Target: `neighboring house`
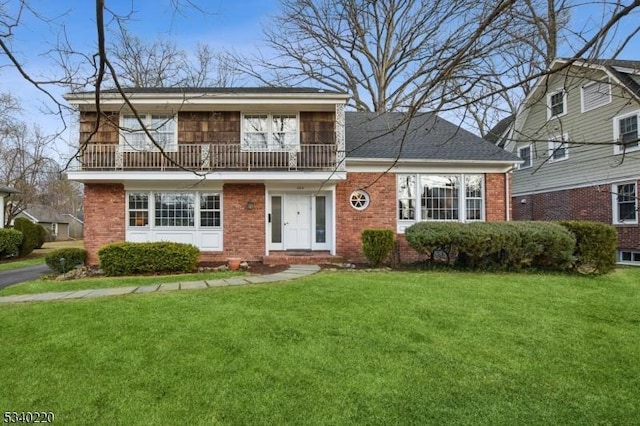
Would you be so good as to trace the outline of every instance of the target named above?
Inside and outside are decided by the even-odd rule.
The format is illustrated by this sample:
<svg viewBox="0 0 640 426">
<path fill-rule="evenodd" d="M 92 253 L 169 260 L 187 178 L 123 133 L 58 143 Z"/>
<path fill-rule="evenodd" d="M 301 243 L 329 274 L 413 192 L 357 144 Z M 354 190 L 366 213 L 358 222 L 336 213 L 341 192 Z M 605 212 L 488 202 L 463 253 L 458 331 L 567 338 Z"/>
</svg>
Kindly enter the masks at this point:
<svg viewBox="0 0 640 426">
<path fill-rule="evenodd" d="M 94 134 L 97 117 L 94 93 L 67 94 L 66 99 L 80 111 L 80 141 L 89 141 L 80 152 L 77 169 L 69 171 L 69 178 L 84 183 L 85 246 L 89 253 L 88 264 L 97 264 L 99 247 L 117 241 L 176 241 L 194 244 L 201 249 L 201 260 L 225 261 L 229 256 L 268 263 L 313 262 L 344 259 L 362 262 L 361 231 L 372 228 L 392 229 L 399 235 L 401 259 L 410 260 L 417 256 L 403 241 L 404 228 L 420 220 L 500 221 L 509 219 L 509 173 L 518 158 L 432 114 L 418 115 L 405 130 L 401 114 L 345 113 L 346 94 L 311 88 L 210 88 L 188 89 L 128 89 L 128 97 L 168 158 L 160 153 L 116 91 L 101 92 L 100 123 Z"/>
<path fill-rule="evenodd" d="M 48 232 L 52 240 L 61 241 L 70 239 L 69 226 L 71 220 L 68 215 L 63 215 L 52 211 L 50 207 L 39 205 L 32 205 L 17 215 L 16 218 L 25 218 L 34 223 L 43 226 Z"/>
<path fill-rule="evenodd" d="M 69 220 L 69 238 L 74 239 L 83 239 L 83 232 L 84 222 L 79 218 L 71 214 L 63 214 L 64 217 Z"/>
<path fill-rule="evenodd" d="M 6 198 L 13 194 L 19 193 L 19 191 L 13 188 L 8 187 L 4 186 L 0 186 L 0 228 L 3 228 L 5 223 L 5 198 Z"/>
<path fill-rule="evenodd" d="M 569 66 L 567 60 L 557 59 L 551 66 L 551 73 L 540 80 L 525 100 L 512 127 L 503 134 L 509 142 L 508 149 L 517 154 L 523 162 L 513 174 L 513 215 L 515 220 L 593 220 L 613 224 L 618 232 L 618 262 L 640 264 L 640 231 L 638 219 L 638 188 L 640 177 L 640 142 L 638 138 L 638 122 L 640 118 L 640 61 L 604 60 L 586 62 L 578 61 Z"/>
</svg>

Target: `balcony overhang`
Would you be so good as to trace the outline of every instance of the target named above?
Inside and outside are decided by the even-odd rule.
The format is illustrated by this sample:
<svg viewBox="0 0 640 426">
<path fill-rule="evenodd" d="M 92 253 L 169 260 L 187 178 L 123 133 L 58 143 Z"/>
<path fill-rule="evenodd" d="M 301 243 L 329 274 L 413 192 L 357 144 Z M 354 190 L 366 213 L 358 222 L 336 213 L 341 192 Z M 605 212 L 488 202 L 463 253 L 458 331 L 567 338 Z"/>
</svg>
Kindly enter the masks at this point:
<svg viewBox="0 0 640 426">
<path fill-rule="evenodd" d="M 132 181 L 141 182 L 174 182 L 195 183 L 204 181 L 219 182 L 257 183 L 276 182 L 328 182 L 346 180 L 346 172 L 342 171 L 223 171 L 201 172 L 173 171 L 162 172 L 138 171 L 85 171 L 69 171 L 67 175 L 69 180 L 85 183 L 124 183 Z"/>
</svg>

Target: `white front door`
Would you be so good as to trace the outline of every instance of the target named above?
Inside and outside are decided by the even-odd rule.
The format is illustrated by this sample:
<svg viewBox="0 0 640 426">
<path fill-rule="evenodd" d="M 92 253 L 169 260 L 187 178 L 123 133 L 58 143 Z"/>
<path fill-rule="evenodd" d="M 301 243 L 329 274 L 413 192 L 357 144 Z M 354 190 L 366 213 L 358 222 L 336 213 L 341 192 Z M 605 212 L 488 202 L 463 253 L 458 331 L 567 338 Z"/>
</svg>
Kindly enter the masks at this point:
<svg viewBox="0 0 640 426">
<path fill-rule="evenodd" d="M 284 248 L 288 250 L 293 249 L 301 249 L 306 250 L 311 249 L 311 232 L 312 228 L 311 217 L 311 196 L 307 194 L 286 194 L 283 211 Z"/>
</svg>

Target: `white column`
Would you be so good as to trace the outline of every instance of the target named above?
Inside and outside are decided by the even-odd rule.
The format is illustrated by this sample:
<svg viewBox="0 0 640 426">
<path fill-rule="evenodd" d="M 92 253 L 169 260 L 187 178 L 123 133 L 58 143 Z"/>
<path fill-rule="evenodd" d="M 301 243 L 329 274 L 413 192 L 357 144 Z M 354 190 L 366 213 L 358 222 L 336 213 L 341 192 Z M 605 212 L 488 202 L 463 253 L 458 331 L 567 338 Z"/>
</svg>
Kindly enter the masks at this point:
<svg viewBox="0 0 640 426">
<path fill-rule="evenodd" d="M 345 157 L 345 104 L 336 104 L 335 114 L 336 116 L 336 127 L 337 163 L 337 170 L 342 171 L 346 170 Z"/>
</svg>

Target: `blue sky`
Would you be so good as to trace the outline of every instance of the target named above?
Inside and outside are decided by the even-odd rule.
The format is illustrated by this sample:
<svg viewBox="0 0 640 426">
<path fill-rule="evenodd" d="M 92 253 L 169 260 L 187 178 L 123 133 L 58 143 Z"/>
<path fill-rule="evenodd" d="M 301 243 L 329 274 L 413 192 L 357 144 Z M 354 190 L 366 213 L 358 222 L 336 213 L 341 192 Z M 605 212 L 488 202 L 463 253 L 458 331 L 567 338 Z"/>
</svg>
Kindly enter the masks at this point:
<svg viewBox="0 0 640 426">
<path fill-rule="evenodd" d="M 203 4 L 204 13 L 191 7 L 186 7 L 176 12 L 173 8 L 174 0 L 106 0 L 107 7 L 116 14 L 130 14 L 129 29 L 136 35 L 154 40 L 158 37 L 164 37 L 172 40 L 181 47 L 191 50 L 198 42 L 204 42 L 220 49 L 229 49 L 244 52 L 254 51 L 262 46 L 262 25 L 268 23 L 270 17 L 278 14 L 279 6 L 277 0 L 195 0 L 194 3 Z M 50 59 L 42 54 L 55 45 L 56 38 L 63 26 L 74 47 L 90 53 L 96 44 L 95 19 L 95 2 L 91 0 L 30 0 L 29 4 L 50 22 L 35 19 L 29 14 L 24 14 L 24 22 L 16 29 L 12 45 L 15 52 L 30 73 L 35 76 L 56 70 Z M 39 123 L 46 129 L 55 129 L 57 125 L 55 119 L 38 113 L 37 108 L 45 98 L 26 82 L 14 71 L 8 68 L 0 68 L 0 92 L 11 92 L 20 99 L 25 108 L 25 120 L 33 120 Z M 602 20 L 602 7 L 587 2 L 574 9 L 574 25 L 589 29 L 599 28 Z M 619 58 L 626 59 L 640 59 L 640 36 L 635 39 L 625 50 Z M 640 21 L 637 16 L 626 19 L 620 34 L 627 34 L 637 28 Z M 56 95 L 62 95 L 62 89 L 53 89 Z M 12 0 L 9 4 L 15 6 L 19 0 Z M 6 58 L 0 57 L 0 63 L 5 63 Z"/>
</svg>

